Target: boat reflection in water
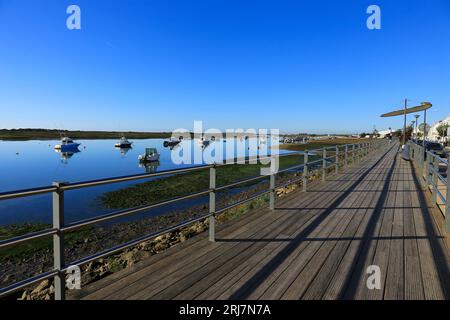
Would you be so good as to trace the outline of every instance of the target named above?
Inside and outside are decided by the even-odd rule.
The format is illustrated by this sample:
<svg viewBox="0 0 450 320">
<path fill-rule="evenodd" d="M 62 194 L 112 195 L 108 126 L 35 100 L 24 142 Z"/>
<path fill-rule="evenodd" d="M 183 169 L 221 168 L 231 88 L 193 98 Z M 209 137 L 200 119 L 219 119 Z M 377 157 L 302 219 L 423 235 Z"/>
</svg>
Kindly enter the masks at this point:
<svg viewBox="0 0 450 320">
<path fill-rule="evenodd" d="M 68 160 L 72 158 L 74 154 L 78 153 L 81 151 L 77 148 L 69 151 L 63 151 L 60 149 L 55 149 L 55 152 L 60 154 L 61 157 L 60 158 L 61 163 L 66 164 L 68 164 L 69 161 Z"/>
<path fill-rule="evenodd" d="M 124 158 L 129 151 L 132 150 L 132 147 L 117 147 L 114 149 L 119 150 L 120 153 L 122 158 Z"/>
<path fill-rule="evenodd" d="M 146 173 L 154 173 L 156 172 L 158 167 L 160 166 L 160 162 L 158 161 L 154 161 L 156 162 L 141 162 L 139 165 L 140 168 L 144 168 Z"/>
</svg>

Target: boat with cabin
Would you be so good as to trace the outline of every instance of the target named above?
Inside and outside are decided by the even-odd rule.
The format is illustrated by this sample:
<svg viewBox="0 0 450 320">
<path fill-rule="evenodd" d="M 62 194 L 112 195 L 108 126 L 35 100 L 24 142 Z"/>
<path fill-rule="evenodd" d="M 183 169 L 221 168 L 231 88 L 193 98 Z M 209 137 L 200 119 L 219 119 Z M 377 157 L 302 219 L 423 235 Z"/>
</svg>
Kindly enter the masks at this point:
<svg viewBox="0 0 450 320">
<path fill-rule="evenodd" d="M 133 143 L 134 142 L 129 141 L 125 136 L 122 136 L 120 140 L 115 144 L 115 147 L 120 148 L 131 148 Z"/>
<path fill-rule="evenodd" d="M 173 147 L 181 143 L 182 139 L 181 137 L 177 139 L 178 138 L 171 137 L 171 138 L 163 142 L 163 146 L 166 147 Z"/>
<path fill-rule="evenodd" d="M 57 150 L 65 151 L 66 150 L 77 150 L 80 145 L 79 143 L 74 142 L 71 138 L 67 137 L 62 137 L 61 139 L 61 143 L 54 146 L 56 147 L 53 147 Z"/>
<path fill-rule="evenodd" d="M 146 148 L 145 151 L 145 153 L 140 155 L 139 156 L 138 158 L 141 163 L 154 162 L 158 162 L 160 157 L 160 154 L 158 153 L 156 148 Z"/>
</svg>

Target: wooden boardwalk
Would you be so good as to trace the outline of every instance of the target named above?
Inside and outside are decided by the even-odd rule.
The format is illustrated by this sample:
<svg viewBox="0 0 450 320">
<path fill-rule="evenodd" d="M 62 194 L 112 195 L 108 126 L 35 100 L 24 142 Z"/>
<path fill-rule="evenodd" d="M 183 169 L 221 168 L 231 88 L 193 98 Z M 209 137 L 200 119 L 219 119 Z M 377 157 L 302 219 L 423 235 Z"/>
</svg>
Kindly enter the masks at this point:
<svg viewBox="0 0 450 320">
<path fill-rule="evenodd" d="M 448 238 L 444 237 L 441 232 L 442 214 L 431 205 L 429 194 L 421 185 L 410 162 L 400 159 L 395 145 L 392 149 L 381 151 L 370 159 L 358 164 L 328 178 L 326 182 L 313 183 L 307 192 L 294 192 L 276 201 L 276 210 L 263 209 L 253 212 L 218 228 L 216 243 L 207 242 L 207 234 L 198 236 L 120 272 L 113 274 L 72 294 L 70 298 L 85 299 L 445 299 L 450 297 L 450 255 Z M 368 290 L 366 283 L 368 277 L 367 268 L 370 264 L 379 266 L 381 273 L 381 289 Z"/>
</svg>

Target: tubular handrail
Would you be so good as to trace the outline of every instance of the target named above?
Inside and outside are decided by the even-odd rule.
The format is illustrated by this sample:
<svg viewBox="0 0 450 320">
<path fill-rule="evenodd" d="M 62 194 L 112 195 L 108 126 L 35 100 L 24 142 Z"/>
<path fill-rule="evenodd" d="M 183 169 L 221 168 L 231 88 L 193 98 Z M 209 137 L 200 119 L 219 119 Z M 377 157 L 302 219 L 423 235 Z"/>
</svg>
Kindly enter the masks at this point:
<svg viewBox="0 0 450 320">
<path fill-rule="evenodd" d="M 39 195 L 53 192 L 57 190 L 57 188 L 53 186 L 47 186 L 49 187 L 44 187 L 28 189 L 25 189 L 13 191 L 0 193 L 0 200 L 6 200 L 31 196 Z"/>
<path fill-rule="evenodd" d="M 56 229 L 46 229 L 41 231 L 30 233 L 16 237 L 10 238 L 9 239 L 0 241 L 0 249 L 4 249 L 10 247 L 19 245 L 29 241 L 47 237 L 56 234 L 58 230 Z"/>
<path fill-rule="evenodd" d="M 165 205 L 188 199 L 194 198 L 199 196 L 208 194 L 212 191 L 209 189 L 206 190 L 171 199 L 163 201 L 148 205 L 141 206 L 129 209 L 119 211 L 97 217 L 92 218 L 83 220 L 75 223 L 69 224 L 59 230 L 63 233 L 72 231 L 88 226 L 108 221 L 114 219 L 139 213 Z"/>
<path fill-rule="evenodd" d="M 0 241 L 0 249 L 15 246 L 37 239 L 52 236 L 60 241 L 63 234 L 88 226 L 139 213 L 168 204 L 210 194 L 210 208 L 214 208 L 211 212 L 175 225 L 121 244 L 71 263 L 70 266 L 80 266 L 95 260 L 108 256 L 145 241 L 166 233 L 174 231 L 206 218 L 210 219 L 209 223 L 210 233 L 214 228 L 214 219 L 216 215 L 265 195 L 270 194 L 271 209 L 275 199 L 275 189 L 285 187 L 303 180 L 305 184 L 303 189 L 306 190 L 306 183 L 305 178 L 311 174 L 305 169 L 301 177 L 290 181 L 280 186 L 275 187 L 275 175 L 294 169 L 307 168 L 328 159 L 336 159 L 332 165 L 320 167 L 316 170 L 325 170 L 334 166 L 339 166 L 339 156 L 345 155 L 345 164 L 347 164 L 347 156 L 351 155 L 352 162 L 373 150 L 380 147 L 382 143 L 360 143 L 326 147 L 319 149 L 285 153 L 277 156 L 281 157 L 316 153 L 315 156 L 320 156 L 319 151 L 333 148 L 340 151 L 333 156 L 307 162 L 307 156 L 304 163 L 285 168 L 269 175 L 262 175 L 245 179 L 222 186 L 216 187 L 215 183 L 216 175 L 216 167 L 245 163 L 254 160 L 271 160 L 275 156 L 241 158 L 232 163 L 225 162 L 217 164 L 211 164 L 178 169 L 161 171 L 156 173 L 142 174 L 94 180 L 74 183 L 62 183 L 40 188 L 0 193 L 0 200 L 4 200 L 31 196 L 48 193 L 53 193 L 53 213 L 55 222 L 55 214 L 62 221 L 62 225 L 54 224 L 52 228 Z M 210 169 L 210 188 L 201 191 L 151 204 L 118 211 L 64 225 L 63 217 L 64 197 L 64 191 L 86 188 L 108 184 L 132 181 L 155 177 L 196 171 Z M 267 190 L 219 209 L 215 209 L 215 193 L 233 187 L 255 181 L 261 180 L 270 176 L 270 188 Z M 69 268 L 63 262 L 61 269 L 55 265 L 55 269 L 10 285 L 0 289 L 0 297 L 24 288 L 34 283 L 55 277 L 60 279 L 62 274 Z M 55 280 L 55 297 L 64 299 L 65 287 Z M 61 247 L 58 251 L 54 249 L 54 260 L 61 259 Z M 345 147 L 345 151 L 338 150 Z"/>
<path fill-rule="evenodd" d="M 438 155 L 424 148 L 423 144 L 419 144 L 415 141 L 409 141 L 410 149 L 410 157 L 417 165 L 425 184 L 426 184 L 432 195 L 432 203 L 442 209 L 438 203 L 438 199 L 440 199 L 444 208 L 442 212 L 444 216 L 445 229 L 447 233 L 450 233 L 450 171 L 449 160 L 442 158 Z M 440 164 L 447 166 L 446 177 L 440 173 Z M 444 195 L 439 188 L 439 181 L 446 189 L 446 195 Z"/>
</svg>

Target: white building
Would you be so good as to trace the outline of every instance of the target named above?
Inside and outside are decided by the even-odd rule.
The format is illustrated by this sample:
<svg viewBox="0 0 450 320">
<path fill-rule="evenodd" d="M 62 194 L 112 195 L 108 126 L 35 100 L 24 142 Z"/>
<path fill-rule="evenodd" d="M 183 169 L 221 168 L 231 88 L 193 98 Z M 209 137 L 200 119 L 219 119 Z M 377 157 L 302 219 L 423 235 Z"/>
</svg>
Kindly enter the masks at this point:
<svg viewBox="0 0 450 320">
<path fill-rule="evenodd" d="M 392 133 L 394 131 L 392 130 L 382 130 L 384 131 L 379 131 L 378 134 L 379 134 L 379 138 L 385 138 L 387 135 Z"/>
<path fill-rule="evenodd" d="M 427 138 L 432 141 L 439 141 L 440 137 L 439 132 L 438 134 L 437 128 L 441 125 L 450 125 L 450 116 L 446 118 L 440 121 L 439 121 L 432 125 L 428 133 L 427 134 Z M 445 142 L 449 141 L 449 135 L 448 137 L 449 132 L 447 132 L 447 136 L 442 139 L 441 137 L 441 140 Z"/>
</svg>

